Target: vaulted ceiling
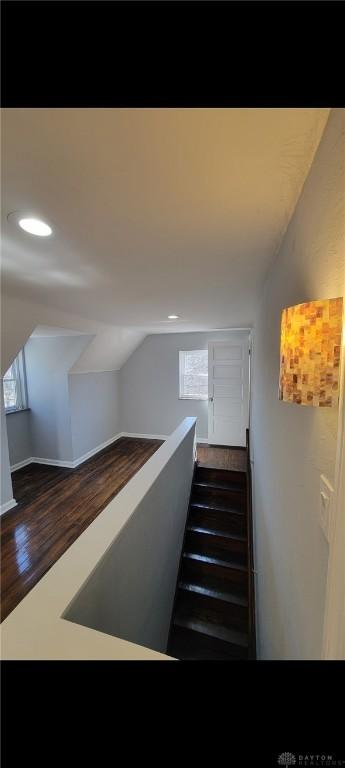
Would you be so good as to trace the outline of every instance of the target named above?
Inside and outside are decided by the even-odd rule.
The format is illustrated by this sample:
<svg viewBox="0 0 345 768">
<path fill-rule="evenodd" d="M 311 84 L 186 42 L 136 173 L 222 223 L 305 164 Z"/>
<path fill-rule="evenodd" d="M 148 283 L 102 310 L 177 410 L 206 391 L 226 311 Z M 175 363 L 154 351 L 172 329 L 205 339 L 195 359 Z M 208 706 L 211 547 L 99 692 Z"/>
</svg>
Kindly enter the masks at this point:
<svg viewBox="0 0 345 768">
<path fill-rule="evenodd" d="M 252 325 L 267 269 L 276 255 L 311 164 L 329 114 L 329 109 L 4 109 L 2 125 L 3 290 L 9 295 L 86 320 L 88 331 L 92 322 L 102 324 L 111 335 L 111 328 L 131 329 L 136 334 Z M 26 234 L 6 218 L 12 211 L 29 212 L 49 222 L 54 230 L 52 238 L 37 238 Z M 167 320 L 169 313 L 181 316 L 177 322 Z M 39 322 L 48 323 L 46 314 Z"/>
</svg>

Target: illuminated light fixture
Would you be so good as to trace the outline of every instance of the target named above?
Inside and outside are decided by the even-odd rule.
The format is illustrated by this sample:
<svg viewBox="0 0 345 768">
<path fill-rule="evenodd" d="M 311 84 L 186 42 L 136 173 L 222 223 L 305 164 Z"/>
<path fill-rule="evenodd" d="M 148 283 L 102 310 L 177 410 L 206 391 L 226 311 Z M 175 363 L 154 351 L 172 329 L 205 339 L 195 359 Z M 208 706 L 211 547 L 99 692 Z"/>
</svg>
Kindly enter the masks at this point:
<svg viewBox="0 0 345 768">
<path fill-rule="evenodd" d="M 30 217 L 24 217 L 18 219 L 18 223 L 21 228 L 25 231 L 33 235 L 41 237 L 46 237 L 52 235 L 52 228 L 46 223 L 38 219 Z"/>
<path fill-rule="evenodd" d="M 282 313 L 281 328 L 279 399 L 297 404 L 324 407 L 337 406 L 339 394 L 339 377 L 341 342 L 343 298 L 312 301 L 284 309 Z"/>
<path fill-rule="evenodd" d="M 168 319 L 173 320 L 179 319 L 179 316 L 177 315 L 170 315 L 169 314 Z"/>
</svg>

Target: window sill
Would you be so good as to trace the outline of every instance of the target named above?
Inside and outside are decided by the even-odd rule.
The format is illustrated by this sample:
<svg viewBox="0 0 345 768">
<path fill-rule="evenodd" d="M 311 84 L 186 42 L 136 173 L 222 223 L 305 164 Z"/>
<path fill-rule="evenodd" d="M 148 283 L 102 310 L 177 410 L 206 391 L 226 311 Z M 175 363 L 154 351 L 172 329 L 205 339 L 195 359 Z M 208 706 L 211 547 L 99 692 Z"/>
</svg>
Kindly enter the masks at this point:
<svg viewBox="0 0 345 768">
<path fill-rule="evenodd" d="M 32 410 L 28 407 L 25 407 L 25 408 L 9 410 L 5 410 L 6 417 L 7 416 L 12 414 L 16 414 L 21 413 L 25 411 L 29 411 Z"/>
<path fill-rule="evenodd" d="M 188 396 L 179 396 L 179 400 L 199 401 L 204 401 L 204 402 L 208 400 L 208 397 Z"/>
</svg>

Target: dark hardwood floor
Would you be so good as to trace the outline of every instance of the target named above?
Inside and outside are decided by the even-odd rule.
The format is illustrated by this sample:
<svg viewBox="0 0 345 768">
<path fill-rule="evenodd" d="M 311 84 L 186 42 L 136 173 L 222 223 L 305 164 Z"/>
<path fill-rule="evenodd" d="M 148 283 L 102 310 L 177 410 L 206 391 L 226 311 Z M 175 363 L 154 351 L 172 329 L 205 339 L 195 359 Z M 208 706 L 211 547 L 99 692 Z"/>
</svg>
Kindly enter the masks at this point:
<svg viewBox="0 0 345 768">
<path fill-rule="evenodd" d="M 123 437 L 73 470 L 33 464 L 12 473 L 13 494 L 19 505 L 1 517 L 1 621 L 5 618 L 97 516 L 111 500 L 156 451 L 163 442 L 158 440 Z"/>
<path fill-rule="evenodd" d="M 214 446 L 206 444 L 197 444 L 197 452 L 198 466 L 206 468 L 228 470 L 246 471 L 246 448 L 233 448 L 225 446 Z"/>
</svg>

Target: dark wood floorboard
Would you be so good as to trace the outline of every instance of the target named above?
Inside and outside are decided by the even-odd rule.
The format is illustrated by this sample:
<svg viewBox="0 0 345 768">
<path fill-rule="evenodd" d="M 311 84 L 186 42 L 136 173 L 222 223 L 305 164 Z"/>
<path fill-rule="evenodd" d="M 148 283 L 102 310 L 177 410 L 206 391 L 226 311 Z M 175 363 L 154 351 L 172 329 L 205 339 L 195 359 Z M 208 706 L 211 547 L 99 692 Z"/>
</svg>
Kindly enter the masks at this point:
<svg viewBox="0 0 345 768">
<path fill-rule="evenodd" d="M 233 448 L 225 446 L 215 446 L 197 443 L 197 454 L 198 466 L 208 468 L 241 471 L 246 471 L 246 450 L 241 448 Z"/>
<path fill-rule="evenodd" d="M 158 440 L 123 437 L 73 470 L 34 464 L 12 473 L 13 495 L 19 505 L 1 517 L 1 621 L 5 618 L 97 516 L 111 500 L 156 451 L 163 442 Z"/>
</svg>

